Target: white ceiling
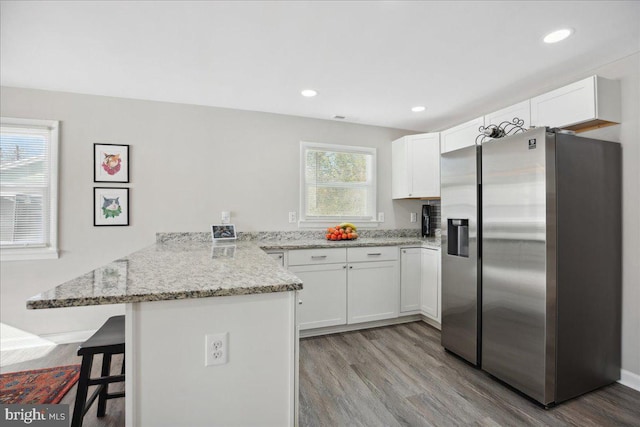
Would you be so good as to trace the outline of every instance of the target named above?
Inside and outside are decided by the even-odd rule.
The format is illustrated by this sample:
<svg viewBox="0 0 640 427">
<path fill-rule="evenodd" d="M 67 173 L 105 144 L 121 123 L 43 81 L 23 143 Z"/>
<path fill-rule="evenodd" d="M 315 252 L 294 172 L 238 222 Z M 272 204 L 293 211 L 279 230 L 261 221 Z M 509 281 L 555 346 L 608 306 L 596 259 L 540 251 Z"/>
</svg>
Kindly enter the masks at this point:
<svg viewBox="0 0 640 427">
<path fill-rule="evenodd" d="M 421 131 L 437 130 L 566 83 L 578 75 L 640 50 L 640 1 L 442 1 L 404 2 L 378 1 L 255 2 L 123 1 L 88 2 L 72 1 L 2 1 L 0 13 L 0 81 L 2 85 L 224 107 L 329 119 L 336 115 L 347 116 L 346 121 Z M 574 36 L 557 45 L 545 45 L 541 38 L 549 31 L 568 26 L 575 29 Z M 311 99 L 299 96 L 302 88 L 315 88 L 320 94 Z M 415 104 L 428 106 L 423 114 L 409 111 Z"/>
</svg>

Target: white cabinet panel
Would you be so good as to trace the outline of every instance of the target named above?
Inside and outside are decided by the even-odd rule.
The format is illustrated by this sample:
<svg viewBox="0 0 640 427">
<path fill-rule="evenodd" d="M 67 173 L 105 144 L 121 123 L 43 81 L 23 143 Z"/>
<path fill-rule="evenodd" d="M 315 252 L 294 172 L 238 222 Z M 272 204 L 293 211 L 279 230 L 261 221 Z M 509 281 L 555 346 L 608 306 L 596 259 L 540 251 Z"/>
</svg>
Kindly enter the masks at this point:
<svg viewBox="0 0 640 427">
<path fill-rule="evenodd" d="M 348 264 L 348 323 L 351 324 L 398 317 L 399 301 L 399 278 L 397 261 L 383 261 L 379 262 L 367 262 Z"/>
<path fill-rule="evenodd" d="M 440 156 L 439 133 L 429 133 L 431 134 L 416 135 L 409 137 L 409 157 L 411 176 L 411 185 L 409 197 L 431 198 L 440 196 Z"/>
<path fill-rule="evenodd" d="M 299 298 L 302 303 L 298 305 L 296 317 L 297 323 L 301 330 L 346 324 L 347 304 L 347 285 L 346 264 L 327 264 L 323 265 L 291 266 L 289 270 L 303 280 L 303 288 L 299 293 Z"/>
<path fill-rule="evenodd" d="M 410 166 L 408 160 L 408 143 L 406 137 L 404 137 L 392 142 L 392 198 L 397 199 L 406 198 L 410 192 L 409 187 L 409 172 Z"/>
<path fill-rule="evenodd" d="M 439 161 L 440 145 L 439 133 L 422 134 L 406 136 L 392 142 L 392 198 L 396 199 L 409 198 L 436 198 L 440 196 L 440 165 Z"/>
<path fill-rule="evenodd" d="M 440 134 L 440 142 L 441 154 L 462 148 L 475 145 L 477 136 L 480 134 L 479 128 L 484 125 L 484 116 L 443 131 Z"/>
<path fill-rule="evenodd" d="M 556 127 L 575 130 L 585 130 L 589 128 L 618 123 L 621 121 L 620 89 L 619 82 L 602 78 L 597 76 L 590 77 L 536 97 L 531 99 L 531 118 L 533 126 L 543 126 Z"/>
<path fill-rule="evenodd" d="M 334 263 L 346 263 L 346 248 L 331 248 L 329 249 L 310 249 L 290 250 L 288 256 L 288 266 L 303 265 L 323 264 Z"/>
<path fill-rule="evenodd" d="M 347 258 L 348 262 L 378 261 L 397 260 L 398 258 L 398 247 L 394 246 L 383 246 L 381 247 L 366 247 L 348 248 L 347 253 Z"/>
<path fill-rule="evenodd" d="M 417 311 L 421 309 L 422 264 L 422 257 L 421 253 L 423 249 L 419 248 L 401 248 L 400 275 L 400 312 L 404 313 L 406 312 Z"/>
<path fill-rule="evenodd" d="M 421 309 L 424 315 L 440 322 L 440 309 L 439 305 L 440 285 L 440 250 L 422 248 L 422 269 L 421 292 Z"/>
<path fill-rule="evenodd" d="M 531 124 L 531 117 L 530 100 L 527 100 L 511 106 L 489 114 L 485 116 L 484 123 L 485 126 L 494 125 L 499 125 L 503 122 L 513 123 L 514 118 L 522 119 L 524 122 L 522 126 L 524 129 L 528 129 Z"/>
</svg>

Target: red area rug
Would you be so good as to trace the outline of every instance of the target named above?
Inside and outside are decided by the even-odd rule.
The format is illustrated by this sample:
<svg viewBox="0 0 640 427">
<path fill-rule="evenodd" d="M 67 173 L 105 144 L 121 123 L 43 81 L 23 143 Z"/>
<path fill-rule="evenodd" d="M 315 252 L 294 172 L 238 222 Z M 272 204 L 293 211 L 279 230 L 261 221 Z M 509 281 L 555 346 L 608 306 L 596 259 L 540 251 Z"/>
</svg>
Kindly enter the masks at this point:
<svg viewBox="0 0 640 427">
<path fill-rule="evenodd" d="M 0 377 L 0 403 L 5 404 L 57 404 L 70 389 L 79 380 L 80 365 L 71 365 L 58 367 L 1 374 Z"/>
</svg>

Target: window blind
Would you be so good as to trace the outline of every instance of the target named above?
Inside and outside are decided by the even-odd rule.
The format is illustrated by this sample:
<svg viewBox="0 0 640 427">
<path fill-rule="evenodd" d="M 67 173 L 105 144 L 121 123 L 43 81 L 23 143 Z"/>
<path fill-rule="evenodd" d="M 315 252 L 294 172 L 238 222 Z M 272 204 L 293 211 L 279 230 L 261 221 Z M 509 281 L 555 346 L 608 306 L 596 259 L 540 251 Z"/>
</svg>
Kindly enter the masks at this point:
<svg viewBox="0 0 640 427">
<path fill-rule="evenodd" d="M 3 123 L 0 132 L 0 246 L 4 248 L 37 247 L 46 247 L 51 245 L 51 166 L 51 129 L 46 127 L 8 126 Z"/>
<path fill-rule="evenodd" d="M 312 143 L 303 143 L 302 148 L 303 169 L 302 173 L 303 183 L 303 220 L 324 220 L 343 219 L 357 221 L 373 221 L 375 217 L 376 202 L 375 173 L 375 149 L 366 147 L 342 146 Z"/>
</svg>

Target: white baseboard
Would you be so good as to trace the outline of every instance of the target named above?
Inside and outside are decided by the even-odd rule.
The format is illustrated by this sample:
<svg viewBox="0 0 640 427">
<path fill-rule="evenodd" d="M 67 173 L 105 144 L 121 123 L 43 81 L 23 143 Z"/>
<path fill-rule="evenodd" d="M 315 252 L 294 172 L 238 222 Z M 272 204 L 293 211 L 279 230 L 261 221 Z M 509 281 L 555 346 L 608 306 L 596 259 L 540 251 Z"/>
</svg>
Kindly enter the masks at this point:
<svg viewBox="0 0 640 427">
<path fill-rule="evenodd" d="M 423 314 L 421 314 L 421 319 L 423 322 L 428 324 L 438 330 L 441 330 L 441 323 L 428 317 Z"/>
<path fill-rule="evenodd" d="M 412 315 L 389 319 L 353 324 L 349 324 L 311 329 L 300 331 L 300 338 L 304 338 L 352 331 L 393 325 L 417 321 L 422 320 L 419 314 Z"/>
<path fill-rule="evenodd" d="M 626 386 L 636 390 L 640 392 L 640 375 L 634 373 L 623 369 L 621 369 L 621 377 L 618 382 Z"/>
</svg>

